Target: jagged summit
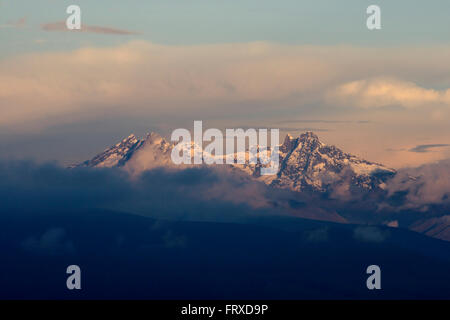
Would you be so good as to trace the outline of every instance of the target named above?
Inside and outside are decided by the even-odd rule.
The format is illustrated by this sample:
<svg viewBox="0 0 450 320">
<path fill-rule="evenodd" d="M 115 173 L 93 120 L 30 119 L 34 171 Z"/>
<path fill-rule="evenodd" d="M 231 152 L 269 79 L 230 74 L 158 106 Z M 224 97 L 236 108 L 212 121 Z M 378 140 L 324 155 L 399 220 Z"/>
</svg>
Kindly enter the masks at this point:
<svg viewBox="0 0 450 320">
<path fill-rule="evenodd" d="M 320 142 L 319 138 L 316 134 L 311 131 L 307 131 L 307 132 L 301 134 L 296 138 L 289 134 L 287 134 L 283 143 L 280 147 L 281 152 L 287 153 L 288 152 L 293 150 L 294 149 L 301 143 L 309 145 L 312 148 L 321 146 L 324 143 Z"/>
<path fill-rule="evenodd" d="M 319 141 L 319 137 L 314 133 L 312 131 L 308 131 L 306 132 L 301 134 L 299 137 L 301 141 Z"/>
<path fill-rule="evenodd" d="M 124 162 L 130 157 L 132 152 L 138 147 L 140 141 L 136 137 L 133 133 L 126 138 L 125 137 L 122 141 L 107 149 L 90 160 L 83 162 L 77 166 L 100 167 L 111 167 L 123 165 Z"/>
<path fill-rule="evenodd" d="M 294 148 L 295 148 L 297 143 L 296 138 L 294 138 L 289 134 L 287 134 L 284 140 L 284 141 L 279 148 L 280 152 L 286 153 L 290 151 Z"/>
<path fill-rule="evenodd" d="M 165 139 L 159 134 L 154 132 L 149 132 L 151 133 L 147 133 L 145 138 L 144 140 L 154 143 L 158 143 Z"/>
<path fill-rule="evenodd" d="M 307 189 L 317 191 L 326 191 L 335 186 L 338 186 L 344 189 L 350 189 L 354 187 L 365 189 L 375 189 L 382 188 L 384 180 L 394 174 L 395 170 L 387 168 L 382 165 L 364 160 L 350 154 L 346 153 L 334 146 L 322 143 L 317 135 L 310 131 L 303 133 L 297 138 L 287 135 L 280 149 L 280 168 L 277 179 L 274 179 L 271 184 L 281 187 L 299 191 Z"/>
<path fill-rule="evenodd" d="M 144 145 L 151 144 L 162 144 L 167 146 L 170 145 L 167 141 L 158 134 L 154 132 L 150 132 L 142 139 L 137 138 L 135 134 L 131 134 L 113 146 L 105 150 L 91 159 L 73 167 L 81 166 L 94 167 L 108 167 L 123 166 L 133 157 L 137 150 L 141 149 Z"/>
<path fill-rule="evenodd" d="M 309 131 L 294 137 L 288 134 L 279 148 L 280 152 L 280 162 L 277 174 L 270 176 L 259 176 L 260 167 L 256 165 L 240 165 L 236 164 L 232 166 L 243 171 L 267 184 L 277 187 L 300 191 L 308 190 L 324 192 L 337 188 L 344 191 L 356 188 L 367 190 L 382 189 L 386 179 L 395 174 L 395 170 L 387 168 L 380 164 L 373 163 L 344 152 L 335 146 L 322 143 L 314 132 Z M 150 132 L 143 139 L 139 139 L 133 134 L 91 159 L 82 163 L 78 166 L 101 167 L 123 166 L 133 172 L 140 172 L 157 167 L 178 167 L 171 162 L 171 152 L 174 146 L 158 133 Z"/>
</svg>

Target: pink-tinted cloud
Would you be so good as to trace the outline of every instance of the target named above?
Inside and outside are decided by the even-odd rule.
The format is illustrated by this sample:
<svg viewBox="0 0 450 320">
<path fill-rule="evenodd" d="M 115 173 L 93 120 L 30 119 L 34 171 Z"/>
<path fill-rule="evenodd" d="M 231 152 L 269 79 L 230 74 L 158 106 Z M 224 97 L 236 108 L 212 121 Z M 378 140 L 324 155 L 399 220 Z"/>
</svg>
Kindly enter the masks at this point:
<svg viewBox="0 0 450 320">
<path fill-rule="evenodd" d="M 398 80 L 391 78 L 376 78 L 372 79 L 359 80 L 345 83 L 330 91 L 328 98 L 340 104 L 350 105 L 355 107 L 368 108 L 374 108 L 396 106 L 400 106 L 406 108 L 417 108 L 426 107 L 430 105 L 441 105 L 446 107 L 450 107 L 450 89 L 440 91 L 440 90 L 429 89 L 421 87 L 412 82 Z"/>
<path fill-rule="evenodd" d="M 0 25 L 0 28 L 21 28 L 25 27 L 27 23 L 27 18 L 25 17 L 23 17 L 17 20 L 7 22 L 6 24 Z"/>
<path fill-rule="evenodd" d="M 58 31 L 77 32 L 94 33 L 101 34 L 124 35 L 137 35 L 137 32 L 119 29 L 107 27 L 97 26 L 93 26 L 82 24 L 82 25 L 80 30 L 70 30 L 66 27 L 66 23 L 61 21 L 61 22 L 48 23 L 41 26 L 42 30 L 47 31 Z"/>
</svg>

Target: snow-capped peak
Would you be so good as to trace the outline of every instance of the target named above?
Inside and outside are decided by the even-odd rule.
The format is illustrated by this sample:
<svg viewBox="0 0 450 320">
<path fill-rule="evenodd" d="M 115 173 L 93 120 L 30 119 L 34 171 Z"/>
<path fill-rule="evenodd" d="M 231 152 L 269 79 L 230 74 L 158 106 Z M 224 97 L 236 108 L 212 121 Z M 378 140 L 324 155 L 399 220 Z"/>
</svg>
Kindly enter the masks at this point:
<svg viewBox="0 0 450 320">
<path fill-rule="evenodd" d="M 387 168 L 382 165 L 364 160 L 342 151 L 337 147 L 322 143 L 317 135 L 309 131 L 295 137 L 288 134 L 280 146 L 280 163 L 277 175 L 269 176 L 259 176 L 260 165 L 252 165 L 247 163 L 243 165 L 236 164 L 232 166 L 251 175 L 267 184 L 297 191 L 311 190 L 325 192 L 337 186 L 348 188 L 361 188 L 366 190 L 381 189 L 386 179 L 395 174 L 395 170 Z M 124 166 L 129 171 L 137 173 L 157 167 L 183 168 L 172 163 L 171 154 L 174 145 L 157 133 L 151 132 L 141 139 L 132 134 L 114 146 L 106 150 L 92 159 L 81 164 L 81 166 L 100 167 Z M 201 152 L 200 146 L 194 147 L 194 152 Z"/>
<path fill-rule="evenodd" d="M 390 169 L 378 164 L 367 161 L 350 154 L 344 152 L 334 146 L 325 144 L 320 141 L 317 135 L 312 132 L 307 132 L 300 135 L 298 138 L 286 137 L 280 149 L 281 164 L 278 174 L 278 178 L 270 182 L 274 185 L 287 188 L 298 191 L 307 189 L 318 191 L 327 191 L 329 188 L 338 184 L 346 184 L 351 187 L 357 187 L 365 189 L 376 189 L 381 188 L 383 181 L 389 176 L 395 173 L 395 170 Z"/>
<path fill-rule="evenodd" d="M 84 162 L 77 166 L 100 167 L 109 167 L 120 166 L 130 157 L 132 152 L 138 147 L 139 141 L 133 133 L 126 138 L 122 139 L 120 142 L 109 148 L 108 148 L 90 160 Z"/>
<path fill-rule="evenodd" d="M 76 166 L 101 167 L 107 167 L 124 166 L 135 154 L 139 150 L 145 145 L 149 144 L 154 145 L 163 146 L 162 149 L 170 149 L 170 144 L 158 134 L 151 132 L 143 139 L 138 139 L 135 134 L 131 134 L 113 146 L 107 149 L 93 158 Z"/>
<path fill-rule="evenodd" d="M 319 137 L 311 131 L 307 131 L 307 132 L 301 134 L 299 137 L 301 141 L 319 141 Z"/>
</svg>

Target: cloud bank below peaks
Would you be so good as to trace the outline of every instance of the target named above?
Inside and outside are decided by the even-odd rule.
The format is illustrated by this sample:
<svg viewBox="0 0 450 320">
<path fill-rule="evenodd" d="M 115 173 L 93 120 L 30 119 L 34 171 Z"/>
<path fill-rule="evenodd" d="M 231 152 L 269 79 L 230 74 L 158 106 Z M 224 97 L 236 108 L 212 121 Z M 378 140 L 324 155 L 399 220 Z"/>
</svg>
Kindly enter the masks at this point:
<svg viewBox="0 0 450 320">
<path fill-rule="evenodd" d="M 401 208 L 421 209 L 425 210 L 434 205 L 441 205 L 450 206 L 450 159 L 434 163 L 428 164 L 415 168 L 400 169 L 396 176 L 387 183 L 386 189 L 391 197 L 395 196 L 403 198 Z"/>
</svg>

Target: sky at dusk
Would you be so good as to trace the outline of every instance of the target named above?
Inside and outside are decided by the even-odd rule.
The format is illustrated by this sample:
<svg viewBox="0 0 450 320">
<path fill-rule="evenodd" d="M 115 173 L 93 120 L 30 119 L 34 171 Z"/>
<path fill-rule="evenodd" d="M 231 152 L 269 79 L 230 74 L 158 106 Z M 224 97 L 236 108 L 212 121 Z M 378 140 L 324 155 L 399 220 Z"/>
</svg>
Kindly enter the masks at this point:
<svg viewBox="0 0 450 320">
<path fill-rule="evenodd" d="M 210 0 L 175 1 L 113 0 L 87 1 L 27 0 L 1 0 L 0 8 L 0 158 L 30 158 L 67 164 L 87 159 L 132 133 L 141 135 L 153 130 L 167 136 L 177 127 L 192 129 L 194 120 L 202 120 L 205 128 L 270 127 L 295 135 L 307 130 L 316 132 L 323 142 L 336 145 L 346 151 L 395 168 L 414 166 L 450 158 L 450 2 L 442 0 L 422 1 L 344 1 L 294 1 L 243 0 L 238 2 Z M 81 6 L 84 32 L 65 30 L 66 9 L 71 3 Z M 372 4 L 380 5 L 382 30 L 369 31 L 366 26 L 366 8 Z"/>
</svg>

